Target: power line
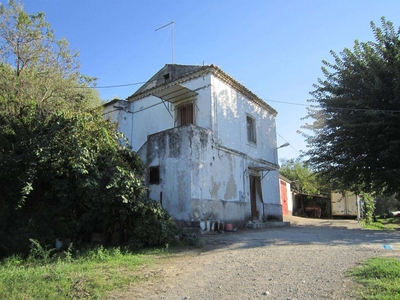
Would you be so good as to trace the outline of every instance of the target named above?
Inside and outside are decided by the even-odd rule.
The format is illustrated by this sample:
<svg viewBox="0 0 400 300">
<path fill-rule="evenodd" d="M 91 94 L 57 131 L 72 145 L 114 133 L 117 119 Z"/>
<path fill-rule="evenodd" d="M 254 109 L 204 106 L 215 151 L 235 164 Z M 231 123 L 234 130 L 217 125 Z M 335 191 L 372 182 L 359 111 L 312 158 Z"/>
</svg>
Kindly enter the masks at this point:
<svg viewBox="0 0 400 300">
<path fill-rule="evenodd" d="M 151 80 L 133 83 L 121 84 L 114 85 L 96 86 L 82 86 L 77 88 L 101 89 L 112 88 L 126 87 L 127 86 L 132 86 L 142 84 L 155 82 L 160 79 L 153 79 L 155 80 Z M 189 71 L 185 72 L 172 74 L 175 76 L 183 76 L 187 74 L 189 74 L 194 71 Z"/>
<path fill-rule="evenodd" d="M 400 110 L 387 110 L 368 108 L 354 108 L 342 107 L 326 106 L 323 108 L 330 109 L 342 110 L 355 111 L 370 111 L 388 113 L 400 113 Z M 116 88 L 125 87 L 129 86 L 133 86 L 148 83 L 155 82 L 158 80 L 156 79 L 152 80 L 133 83 L 131 83 L 114 85 L 83 87 L 78 87 L 81 88 L 99 89 Z M 311 105 L 303 103 L 298 103 L 268 99 L 262 99 L 265 103 L 272 102 L 296 106 L 313 107 L 313 105 Z M 192 72 L 193 72 L 193 70 L 185 72 L 179 73 L 174 74 L 174 76 L 183 76 Z M 314 106 L 317 110 L 319 108 L 314 105 Z M 169 24 L 168 24 L 164 26 L 171 25 Z"/>
<path fill-rule="evenodd" d="M 117 85 L 101 86 L 97 87 L 99 86 L 88 87 L 86 88 L 97 89 L 110 88 L 114 88 L 130 86 L 142 84 L 147 83 L 145 82 L 136 82 L 138 83 L 123 84 Z M 84 88 L 86 87 L 81 87 Z"/>
<path fill-rule="evenodd" d="M 299 103 L 287 102 L 274 100 L 268 99 L 263 99 L 266 103 L 267 101 L 270 102 L 274 102 L 279 103 L 292 105 L 303 106 L 309 107 L 311 105 Z"/>
<path fill-rule="evenodd" d="M 277 132 L 277 135 L 287 143 L 289 143 L 289 146 L 298 153 L 300 154 L 301 153 L 290 144 L 292 143 L 290 143 Z"/>
<path fill-rule="evenodd" d="M 174 21 L 171 22 L 156 29 L 154 30 L 157 31 L 170 25 L 172 25 L 172 64 L 174 64 Z"/>
<path fill-rule="evenodd" d="M 353 111 L 372 111 L 379 112 L 396 113 L 400 113 L 400 110 L 385 110 L 381 109 L 365 108 L 358 108 L 340 107 L 330 106 L 326 106 L 323 108 L 330 109 L 344 110 Z M 311 105 L 300 103 L 287 102 L 274 100 L 268 99 L 262 99 L 266 102 L 273 102 L 285 104 L 301 106 L 309 107 L 313 107 L 313 105 Z M 315 108 L 318 109 L 318 107 L 314 105 Z"/>
<path fill-rule="evenodd" d="M 370 111 L 388 113 L 400 113 L 400 110 L 385 110 L 381 109 L 365 108 L 354 108 L 342 107 L 326 106 L 323 108 L 340 110 L 357 111 Z M 81 88 L 100 89 L 115 88 L 131 86 L 147 83 L 145 82 L 152 82 L 157 80 L 152 80 L 154 81 L 146 81 L 133 83 L 114 85 L 101 86 L 83 87 L 78 87 Z M 272 102 L 291 105 L 308 107 L 312 106 L 307 104 L 301 103 L 295 103 L 291 102 L 274 100 L 268 99 L 262 99 L 266 102 Z M 179 76 L 184 74 L 175 74 Z"/>
</svg>

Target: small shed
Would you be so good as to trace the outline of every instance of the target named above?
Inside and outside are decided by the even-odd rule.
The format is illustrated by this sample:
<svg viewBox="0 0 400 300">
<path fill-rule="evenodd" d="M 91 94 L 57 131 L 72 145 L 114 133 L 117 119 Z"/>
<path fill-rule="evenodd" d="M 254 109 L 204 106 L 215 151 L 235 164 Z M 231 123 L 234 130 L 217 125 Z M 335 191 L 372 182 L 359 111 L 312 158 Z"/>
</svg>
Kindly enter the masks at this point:
<svg viewBox="0 0 400 300">
<path fill-rule="evenodd" d="M 347 191 L 343 193 L 337 192 L 332 192 L 331 197 L 332 217 L 345 218 L 360 218 L 362 213 L 361 208 L 361 198 L 357 195 L 353 193 Z"/>
<path fill-rule="evenodd" d="M 294 205 L 293 207 L 294 215 L 301 216 L 309 217 L 326 218 L 331 218 L 331 203 L 330 198 L 322 195 L 312 195 L 301 193 L 295 193 L 294 198 Z"/>
<path fill-rule="evenodd" d="M 279 175 L 280 196 L 280 199 L 282 207 L 282 215 L 284 216 L 293 215 L 293 200 L 291 188 L 291 180 L 290 180 L 285 177 L 281 175 Z"/>
</svg>

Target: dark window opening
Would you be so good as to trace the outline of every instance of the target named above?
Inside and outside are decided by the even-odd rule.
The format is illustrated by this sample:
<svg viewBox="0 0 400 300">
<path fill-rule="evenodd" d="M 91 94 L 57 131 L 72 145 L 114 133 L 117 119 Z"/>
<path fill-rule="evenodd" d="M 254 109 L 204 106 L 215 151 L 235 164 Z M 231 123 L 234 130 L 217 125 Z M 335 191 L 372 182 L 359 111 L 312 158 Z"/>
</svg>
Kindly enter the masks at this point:
<svg viewBox="0 0 400 300">
<path fill-rule="evenodd" d="M 150 167 L 149 170 L 149 183 L 152 184 L 159 184 L 160 182 L 160 170 L 159 166 L 154 166 L 156 167 Z"/>
<path fill-rule="evenodd" d="M 182 126 L 190 124 L 194 124 L 193 105 L 193 103 L 188 103 L 177 107 L 176 112 L 177 122 L 177 126 Z"/>
<path fill-rule="evenodd" d="M 256 135 L 256 124 L 255 119 L 249 116 L 247 116 L 247 137 L 249 142 L 255 143 L 257 142 Z"/>
<path fill-rule="evenodd" d="M 170 78 L 170 74 L 168 73 L 166 74 L 164 74 L 163 77 L 165 82 L 169 80 Z"/>
</svg>

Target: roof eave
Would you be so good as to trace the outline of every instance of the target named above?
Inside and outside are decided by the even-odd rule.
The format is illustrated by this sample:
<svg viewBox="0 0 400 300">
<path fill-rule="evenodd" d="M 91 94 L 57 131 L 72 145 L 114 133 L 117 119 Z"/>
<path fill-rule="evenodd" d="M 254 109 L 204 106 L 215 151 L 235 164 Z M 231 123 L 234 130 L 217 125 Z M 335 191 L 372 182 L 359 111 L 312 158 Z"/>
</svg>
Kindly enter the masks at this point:
<svg viewBox="0 0 400 300">
<path fill-rule="evenodd" d="M 183 83 L 210 73 L 226 83 L 235 89 L 240 93 L 251 101 L 257 104 L 266 110 L 270 112 L 273 116 L 277 116 L 277 111 L 243 85 L 216 66 L 212 64 L 210 65 L 203 66 L 193 72 L 169 82 L 148 89 L 141 92 L 137 94 L 134 94 L 127 98 L 127 101 L 133 102 L 148 96 L 150 96 L 172 86 Z"/>
</svg>

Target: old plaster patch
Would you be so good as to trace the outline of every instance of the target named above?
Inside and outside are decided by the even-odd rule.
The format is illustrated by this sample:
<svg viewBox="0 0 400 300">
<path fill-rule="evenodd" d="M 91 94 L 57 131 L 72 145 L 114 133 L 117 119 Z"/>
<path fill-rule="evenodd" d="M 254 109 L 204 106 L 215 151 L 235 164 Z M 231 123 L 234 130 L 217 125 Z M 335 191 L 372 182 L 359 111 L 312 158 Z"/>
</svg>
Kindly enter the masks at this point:
<svg viewBox="0 0 400 300">
<path fill-rule="evenodd" d="M 237 193 L 237 186 L 236 186 L 234 178 L 232 173 L 232 171 L 228 182 L 226 187 L 225 200 L 232 199 L 233 199 L 236 197 Z"/>
<path fill-rule="evenodd" d="M 218 194 L 221 184 L 220 182 L 215 182 L 214 178 L 212 176 L 212 187 L 211 196 L 213 199 L 217 199 L 218 198 Z"/>
</svg>

